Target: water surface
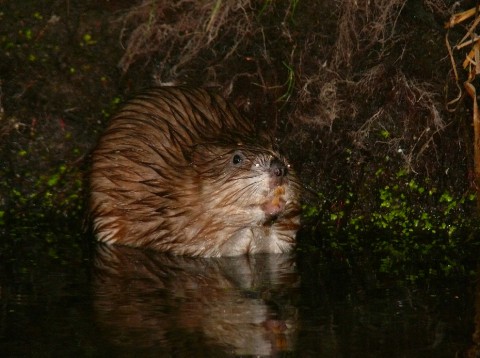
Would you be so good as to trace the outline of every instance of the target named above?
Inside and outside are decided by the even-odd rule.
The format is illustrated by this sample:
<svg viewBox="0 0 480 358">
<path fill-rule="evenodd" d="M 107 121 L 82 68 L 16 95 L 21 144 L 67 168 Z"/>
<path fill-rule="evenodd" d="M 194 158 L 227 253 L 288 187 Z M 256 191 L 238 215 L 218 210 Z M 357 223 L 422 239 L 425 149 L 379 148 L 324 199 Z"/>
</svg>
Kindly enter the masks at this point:
<svg viewBox="0 0 480 358">
<path fill-rule="evenodd" d="M 474 308 L 474 286 L 467 280 L 423 281 L 414 285 L 392 277 L 381 276 L 364 268 L 333 261 L 320 261 L 316 255 L 261 255 L 250 257 L 211 259 L 197 259 L 177 257 L 130 248 L 83 244 L 82 234 L 67 232 L 53 232 L 47 228 L 4 234 L 0 268 L 0 300 L 2 308 L 0 318 L 0 350 L 3 356 L 13 357 L 86 356 L 138 357 L 243 356 L 360 357 L 452 357 L 463 354 L 472 344 Z"/>
</svg>

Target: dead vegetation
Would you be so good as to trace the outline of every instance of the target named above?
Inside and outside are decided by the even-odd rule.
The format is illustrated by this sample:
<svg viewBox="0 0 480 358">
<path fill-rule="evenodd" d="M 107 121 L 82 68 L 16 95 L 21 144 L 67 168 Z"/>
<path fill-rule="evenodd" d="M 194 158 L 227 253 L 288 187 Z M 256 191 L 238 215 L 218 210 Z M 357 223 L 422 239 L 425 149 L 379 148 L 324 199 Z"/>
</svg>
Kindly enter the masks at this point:
<svg viewBox="0 0 480 358">
<path fill-rule="evenodd" d="M 473 103 L 472 107 L 473 137 L 473 165 L 475 189 L 477 193 L 477 209 L 480 213 L 480 113 L 477 100 L 477 90 L 474 82 L 480 73 L 480 37 L 476 32 L 478 26 L 480 22 L 480 8 L 478 4 L 475 7 L 459 13 L 453 14 L 445 26 L 447 30 L 466 21 L 469 22 L 465 35 L 457 43 L 452 49 L 447 32 L 446 39 L 446 43 L 452 66 L 452 71 L 454 74 L 455 84 L 458 91 L 458 95 L 446 104 L 451 107 L 453 112 L 455 109 L 455 105 L 461 100 L 465 93 L 470 97 Z M 467 71 L 468 74 L 466 79 L 463 83 L 463 90 L 460 84 L 461 80 L 458 73 L 456 61 L 454 56 L 453 49 L 457 51 L 464 49 L 468 47 L 470 51 L 466 54 L 462 64 L 463 69 Z"/>
<path fill-rule="evenodd" d="M 164 0 L 147 0 L 132 8 L 118 19 L 123 25 L 121 39 L 125 46 L 125 52 L 119 64 L 123 71 L 127 71 L 132 64 L 141 59 L 145 64 L 160 57 L 160 65 L 162 70 L 157 73 L 159 82 L 165 82 L 176 79 L 190 66 L 192 61 L 199 61 L 204 51 L 213 51 L 219 62 L 227 60 L 243 42 L 244 37 L 251 33 L 253 24 L 247 12 L 251 12 L 249 0 L 234 1 L 225 3 L 219 0 L 205 1 L 186 0 L 175 2 Z M 230 47 L 220 54 L 214 50 L 215 45 L 227 38 L 231 41 Z"/>
<path fill-rule="evenodd" d="M 228 94 L 233 87 L 242 87 L 238 92 L 247 93 L 253 87 L 260 88 L 267 97 L 277 105 L 268 107 L 269 111 L 277 111 L 288 93 L 288 86 L 293 87 L 289 96 L 290 102 L 282 115 L 288 117 L 293 126 L 295 135 L 305 139 L 304 127 L 314 127 L 319 138 L 325 133 L 332 138 L 338 130 L 342 147 L 351 146 L 378 151 L 381 156 L 394 153 L 410 171 L 418 171 L 423 155 L 434 156 L 436 143 L 432 138 L 445 127 L 440 93 L 433 83 L 410 77 L 402 68 L 407 44 L 415 29 L 399 28 L 399 22 L 405 22 L 405 17 L 401 18 L 407 0 L 355 1 L 327 2 L 321 6 L 312 2 L 291 2 L 283 6 L 273 2 L 260 3 L 249 0 L 234 2 L 213 0 L 200 2 L 190 1 L 175 2 L 146 0 L 123 15 L 120 19 L 123 23 L 122 38 L 125 42 L 125 53 L 119 65 L 126 72 L 136 61 L 145 64 L 154 63 L 153 74 L 155 82 L 197 82 L 218 85 Z M 248 102 L 255 109 L 263 105 L 253 90 Z M 318 19 L 304 19 L 314 12 L 320 14 Z M 191 79 L 192 72 L 196 73 L 197 78 Z M 246 79 L 241 84 L 235 83 L 240 79 Z M 438 3 L 426 2 L 430 7 Z"/>
</svg>

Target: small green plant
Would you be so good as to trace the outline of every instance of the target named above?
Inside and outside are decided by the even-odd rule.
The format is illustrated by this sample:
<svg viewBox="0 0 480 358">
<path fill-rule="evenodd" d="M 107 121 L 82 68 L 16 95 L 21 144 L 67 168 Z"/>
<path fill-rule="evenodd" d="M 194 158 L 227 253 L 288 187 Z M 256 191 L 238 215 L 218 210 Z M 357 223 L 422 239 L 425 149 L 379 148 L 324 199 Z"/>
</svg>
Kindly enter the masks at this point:
<svg viewBox="0 0 480 358">
<path fill-rule="evenodd" d="M 365 184 L 368 188 L 354 190 L 347 186 L 337 186 L 336 190 L 337 196 L 326 203 L 325 195 L 318 194 L 324 204 L 322 208 L 305 205 L 305 220 L 312 222 L 316 219 L 319 224 L 319 236 L 323 243 L 318 245 L 334 251 L 341 251 L 356 256 L 364 254 L 376 258 L 379 272 L 400 274 L 405 274 L 411 279 L 416 279 L 430 275 L 449 275 L 467 270 L 464 266 L 465 261 L 479 246 L 475 240 L 469 240 L 467 234 L 479 230 L 472 216 L 464 213 L 475 210 L 475 193 L 468 193 L 458 197 L 448 190 L 440 190 L 427 181 L 423 181 L 408 174 L 403 169 L 387 181 L 391 184 L 383 185 Z M 378 169 L 375 173 L 378 182 L 384 182 L 386 169 Z"/>
<path fill-rule="evenodd" d="M 93 40 L 93 38 L 91 34 L 87 33 L 82 36 L 82 42 L 79 44 L 82 46 L 89 46 L 93 45 L 97 43 L 97 41 Z"/>
<path fill-rule="evenodd" d="M 287 71 L 287 79 L 283 86 L 286 87 L 285 93 L 279 98 L 278 98 L 277 102 L 282 101 L 285 103 L 287 103 L 291 96 L 293 92 L 295 83 L 295 73 L 293 67 L 284 62 L 281 63 L 286 67 Z"/>
<path fill-rule="evenodd" d="M 16 212 L 15 218 L 20 218 L 24 216 L 31 216 L 32 220 L 39 219 L 53 215 L 55 216 L 72 217 L 82 215 L 83 209 L 82 197 L 81 193 L 83 189 L 83 175 L 80 167 L 63 163 L 59 163 L 58 165 L 47 168 L 35 168 L 28 164 L 37 153 L 32 153 L 23 149 L 17 152 L 18 159 L 26 163 L 14 186 L 9 183 L 7 179 L 0 182 L 0 189 L 6 194 L 4 200 L 7 210 L 0 211 L 0 224 L 4 223 L 10 211 Z M 69 133 L 66 133 L 64 137 L 69 138 Z M 76 152 L 75 147 L 71 151 Z"/>
<path fill-rule="evenodd" d="M 107 108 L 102 109 L 102 111 L 101 111 L 103 116 L 108 119 L 118 108 L 118 107 L 122 102 L 122 98 L 118 96 L 117 96 L 113 98 L 112 98 Z"/>
</svg>

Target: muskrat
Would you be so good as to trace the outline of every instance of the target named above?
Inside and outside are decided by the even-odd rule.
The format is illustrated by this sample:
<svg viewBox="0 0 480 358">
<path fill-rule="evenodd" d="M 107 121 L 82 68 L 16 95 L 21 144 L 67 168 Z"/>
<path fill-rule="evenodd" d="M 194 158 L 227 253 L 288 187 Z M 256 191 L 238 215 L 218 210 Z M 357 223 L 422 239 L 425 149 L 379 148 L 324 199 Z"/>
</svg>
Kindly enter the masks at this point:
<svg viewBox="0 0 480 358">
<path fill-rule="evenodd" d="M 300 206 L 299 202 L 300 184 L 293 169 L 283 156 L 273 149 L 273 138 L 256 129 L 253 121 L 248 120 L 220 96 L 207 90 L 181 87 L 155 87 L 129 101 L 112 119 L 92 155 L 92 168 L 90 176 L 90 211 L 96 236 L 102 242 L 149 248 L 178 255 L 213 257 L 260 253 L 282 253 L 292 249 L 299 226 Z"/>
</svg>

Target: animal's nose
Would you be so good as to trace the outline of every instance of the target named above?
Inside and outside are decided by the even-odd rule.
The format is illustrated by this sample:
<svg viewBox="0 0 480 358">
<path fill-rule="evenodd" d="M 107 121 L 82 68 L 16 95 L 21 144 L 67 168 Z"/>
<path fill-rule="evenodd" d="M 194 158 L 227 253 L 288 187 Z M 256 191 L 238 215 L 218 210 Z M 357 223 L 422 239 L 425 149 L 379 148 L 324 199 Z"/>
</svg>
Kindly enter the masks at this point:
<svg viewBox="0 0 480 358">
<path fill-rule="evenodd" d="M 270 171 L 274 176 L 279 177 L 283 177 L 287 175 L 288 173 L 288 169 L 286 165 L 280 160 L 278 158 L 274 157 L 270 162 Z"/>
</svg>

